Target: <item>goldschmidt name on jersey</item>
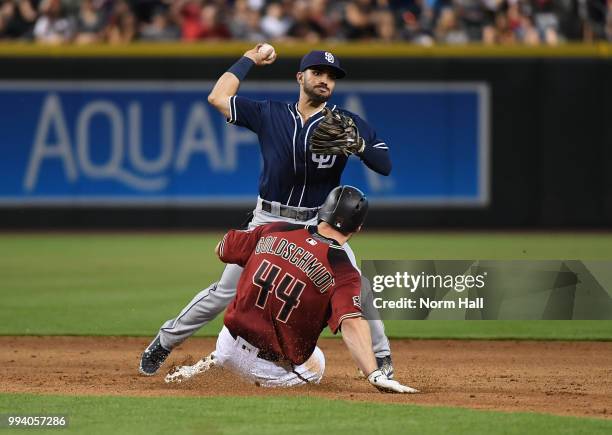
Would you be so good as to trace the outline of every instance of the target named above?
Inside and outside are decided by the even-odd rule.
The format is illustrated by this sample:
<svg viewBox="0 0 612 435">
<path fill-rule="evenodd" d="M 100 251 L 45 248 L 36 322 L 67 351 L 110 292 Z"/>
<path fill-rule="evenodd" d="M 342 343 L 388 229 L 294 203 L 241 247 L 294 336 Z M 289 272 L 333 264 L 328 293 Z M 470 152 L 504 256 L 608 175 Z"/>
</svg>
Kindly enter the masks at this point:
<svg viewBox="0 0 612 435">
<path fill-rule="evenodd" d="M 256 246 L 255 254 L 269 254 L 277 256 L 287 261 L 303 271 L 317 289 L 322 293 L 328 290 L 335 282 L 333 275 L 322 262 L 318 261 L 315 255 L 308 250 L 298 246 L 284 238 L 279 238 L 276 236 L 265 236 L 260 238 Z"/>
</svg>

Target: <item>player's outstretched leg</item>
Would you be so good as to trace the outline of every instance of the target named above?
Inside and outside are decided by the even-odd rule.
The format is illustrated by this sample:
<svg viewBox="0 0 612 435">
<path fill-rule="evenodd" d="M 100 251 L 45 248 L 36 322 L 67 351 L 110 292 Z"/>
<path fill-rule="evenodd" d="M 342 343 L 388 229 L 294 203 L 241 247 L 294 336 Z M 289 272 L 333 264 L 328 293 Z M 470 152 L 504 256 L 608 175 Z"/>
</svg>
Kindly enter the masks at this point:
<svg viewBox="0 0 612 435">
<path fill-rule="evenodd" d="M 176 367 L 172 372 L 167 374 L 165 378 L 165 383 L 179 383 L 184 382 L 196 376 L 209 370 L 216 365 L 215 355 L 214 352 L 206 357 L 201 359 L 192 365 L 187 365 Z"/>
<path fill-rule="evenodd" d="M 312 355 L 302 364 L 298 366 L 294 366 L 292 371 L 278 381 L 277 385 L 269 385 L 272 386 L 280 386 L 285 387 L 303 385 L 307 383 L 316 384 L 321 382 L 325 369 L 325 358 L 323 352 L 319 347 L 315 347 Z"/>
<path fill-rule="evenodd" d="M 227 265 L 219 281 L 198 293 L 180 313 L 177 317 L 169 320 L 163 324 L 155 338 L 142 354 L 140 366 L 140 372 L 145 375 L 154 375 L 159 369 L 173 349 L 212 320 L 227 307 L 236 294 L 237 283 L 242 272 L 242 268 L 236 265 Z"/>
</svg>

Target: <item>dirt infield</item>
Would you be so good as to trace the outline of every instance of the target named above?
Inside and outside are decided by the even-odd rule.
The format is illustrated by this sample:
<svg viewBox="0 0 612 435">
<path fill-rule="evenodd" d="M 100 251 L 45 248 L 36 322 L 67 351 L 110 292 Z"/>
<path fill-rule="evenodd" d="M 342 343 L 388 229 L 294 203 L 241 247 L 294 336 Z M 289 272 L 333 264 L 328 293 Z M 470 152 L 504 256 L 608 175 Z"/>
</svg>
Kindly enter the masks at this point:
<svg viewBox="0 0 612 435">
<path fill-rule="evenodd" d="M 334 399 L 452 406 L 509 411 L 528 411 L 605 418 L 612 418 L 612 342 L 561 342 L 392 340 L 397 378 L 421 390 L 422 395 L 381 395 L 359 376 L 341 340 L 323 339 L 319 343 L 326 357 L 326 374 L 321 384 L 290 389 L 272 390 L 246 384 L 227 372 L 219 369 L 203 374 L 187 383 L 175 385 L 164 384 L 163 375 L 152 377 L 139 376 L 137 370 L 141 351 L 149 341 L 141 338 L 87 337 L 0 337 L 0 370 L 3 392 L 148 396 L 283 395 L 319 396 Z M 214 349 L 214 340 L 195 338 L 174 351 L 160 373 L 165 374 L 171 365 L 191 359 L 193 361 Z"/>
</svg>

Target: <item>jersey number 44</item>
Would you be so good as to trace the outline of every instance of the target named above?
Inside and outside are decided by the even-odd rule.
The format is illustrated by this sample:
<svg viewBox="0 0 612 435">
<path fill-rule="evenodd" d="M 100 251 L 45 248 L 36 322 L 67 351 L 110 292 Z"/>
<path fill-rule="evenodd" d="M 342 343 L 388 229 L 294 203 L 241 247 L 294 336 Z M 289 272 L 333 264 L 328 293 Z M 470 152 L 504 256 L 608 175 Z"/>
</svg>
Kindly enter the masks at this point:
<svg viewBox="0 0 612 435">
<path fill-rule="evenodd" d="M 300 296 L 306 287 L 305 283 L 290 274 L 286 272 L 279 281 L 279 277 L 282 271 L 280 267 L 272 263 L 267 260 L 263 260 L 257 270 L 253 277 L 253 283 L 259 290 L 258 296 L 255 305 L 260 308 L 264 309 L 271 293 L 274 293 L 277 299 L 283 303 L 276 317 L 276 319 L 284 323 L 288 321 L 294 309 L 298 307 L 300 303 Z"/>
</svg>

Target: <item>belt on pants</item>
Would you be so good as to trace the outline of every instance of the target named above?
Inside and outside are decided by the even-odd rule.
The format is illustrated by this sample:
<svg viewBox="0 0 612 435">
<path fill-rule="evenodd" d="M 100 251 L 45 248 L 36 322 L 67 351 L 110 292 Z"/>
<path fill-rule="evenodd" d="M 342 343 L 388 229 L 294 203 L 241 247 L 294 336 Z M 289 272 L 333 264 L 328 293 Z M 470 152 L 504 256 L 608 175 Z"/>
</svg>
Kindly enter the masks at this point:
<svg viewBox="0 0 612 435">
<path fill-rule="evenodd" d="M 287 359 L 283 357 L 274 352 L 259 350 L 257 356 L 258 358 L 266 360 L 272 362 L 276 362 L 284 360 L 286 360 Z M 226 327 L 231 336 L 236 340 L 239 337 Z"/>
<path fill-rule="evenodd" d="M 280 216 L 285 217 L 296 220 L 303 221 L 307 221 L 313 219 L 317 215 L 319 208 L 311 209 L 303 209 L 301 210 L 291 206 L 280 205 L 278 214 L 273 212 L 272 203 L 263 199 L 262 201 L 261 207 L 263 211 L 276 214 Z"/>
</svg>

